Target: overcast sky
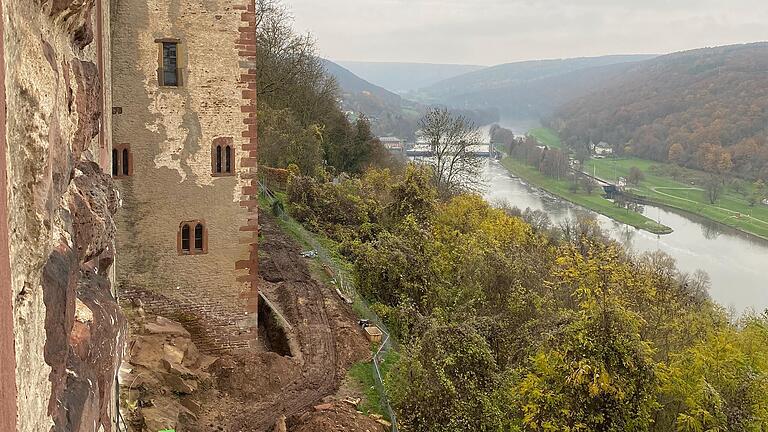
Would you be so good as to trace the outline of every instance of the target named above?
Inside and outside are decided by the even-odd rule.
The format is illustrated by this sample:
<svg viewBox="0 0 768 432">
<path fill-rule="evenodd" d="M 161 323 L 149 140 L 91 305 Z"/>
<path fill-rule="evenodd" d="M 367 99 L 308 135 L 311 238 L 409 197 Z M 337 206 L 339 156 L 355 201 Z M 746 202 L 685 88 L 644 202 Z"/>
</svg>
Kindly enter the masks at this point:
<svg viewBox="0 0 768 432">
<path fill-rule="evenodd" d="M 334 60 L 392 61 L 491 65 L 521 60 L 586 56 L 610 54 L 665 53 L 701 47 L 768 40 L 768 0 L 285 0 L 295 14 L 297 31 L 311 31 L 317 38 L 321 55 Z"/>
</svg>

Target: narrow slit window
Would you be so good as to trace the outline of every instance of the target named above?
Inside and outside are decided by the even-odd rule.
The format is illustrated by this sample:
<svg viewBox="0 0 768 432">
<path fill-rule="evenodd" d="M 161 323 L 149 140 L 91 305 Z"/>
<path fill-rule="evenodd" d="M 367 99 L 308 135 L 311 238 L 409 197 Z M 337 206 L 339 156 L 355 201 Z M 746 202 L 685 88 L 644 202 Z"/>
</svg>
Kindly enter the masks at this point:
<svg viewBox="0 0 768 432">
<path fill-rule="evenodd" d="M 182 226 L 181 235 L 181 249 L 182 253 L 186 253 L 186 254 L 190 253 L 190 226 L 186 224 Z"/>
<path fill-rule="evenodd" d="M 124 148 L 122 151 L 122 174 L 127 177 L 130 173 L 130 154 L 128 149 Z"/>
<path fill-rule="evenodd" d="M 162 42 L 162 61 L 160 73 L 161 85 L 164 86 L 176 87 L 180 86 L 179 66 L 178 55 L 179 51 L 177 42 Z"/>
<path fill-rule="evenodd" d="M 203 252 L 204 248 L 204 229 L 203 225 L 198 223 L 195 228 L 195 248 L 196 252 Z"/>
<path fill-rule="evenodd" d="M 119 175 L 119 153 L 117 149 L 113 149 L 112 152 L 112 173 L 113 177 L 115 177 Z"/>
<path fill-rule="evenodd" d="M 222 173 L 222 148 L 220 145 L 216 147 L 216 170 L 215 168 L 216 173 Z"/>
<path fill-rule="evenodd" d="M 226 146 L 225 151 L 225 172 L 228 173 L 232 173 L 232 150 L 231 146 Z"/>
</svg>

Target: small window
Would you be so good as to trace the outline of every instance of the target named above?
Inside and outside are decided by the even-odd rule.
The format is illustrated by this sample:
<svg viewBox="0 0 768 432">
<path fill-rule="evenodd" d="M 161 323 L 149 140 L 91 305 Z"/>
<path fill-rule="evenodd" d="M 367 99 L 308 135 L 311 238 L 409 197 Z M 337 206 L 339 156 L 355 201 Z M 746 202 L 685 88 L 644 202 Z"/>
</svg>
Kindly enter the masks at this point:
<svg viewBox="0 0 768 432">
<path fill-rule="evenodd" d="M 196 255 L 207 254 L 208 250 L 207 228 L 204 221 L 185 221 L 180 224 L 178 236 L 178 252 L 182 255 Z"/>
<path fill-rule="evenodd" d="M 219 146 L 216 146 L 216 165 L 215 172 L 218 173 L 222 173 L 222 148 L 219 144 Z"/>
<path fill-rule="evenodd" d="M 180 87 L 182 84 L 182 78 L 179 59 L 180 57 L 180 47 L 178 41 L 158 41 L 160 44 L 160 62 L 158 70 L 158 77 L 159 85 L 169 87 Z"/>
<path fill-rule="evenodd" d="M 122 173 L 124 176 L 128 176 L 130 172 L 129 167 L 130 169 L 130 154 L 128 149 L 127 148 L 123 148 L 122 153 Z"/>
<path fill-rule="evenodd" d="M 114 146 L 112 153 L 112 173 L 113 177 L 117 178 L 130 177 L 133 173 L 133 159 L 131 150 L 129 144 L 119 144 Z"/>
<path fill-rule="evenodd" d="M 202 224 L 198 223 L 195 228 L 195 251 L 198 252 L 203 252 L 204 240 L 203 235 L 204 237 L 204 228 Z"/>
<path fill-rule="evenodd" d="M 112 173 L 113 177 L 117 177 L 119 174 L 119 153 L 117 149 L 113 149 L 112 152 Z"/>
<path fill-rule="evenodd" d="M 191 250 L 190 247 L 190 227 L 188 224 L 184 224 L 182 228 L 181 235 L 181 249 L 182 253 L 189 254 Z"/>
<path fill-rule="evenodd" d="M 233 137 L 220 137 L 214 139 L 211 148 L 211 168 L 213 177 L 228 176 L 232 176 L 234 170 L 235 164 L 234 160 L 235 156 L 233 141 Z"/>
</svg>

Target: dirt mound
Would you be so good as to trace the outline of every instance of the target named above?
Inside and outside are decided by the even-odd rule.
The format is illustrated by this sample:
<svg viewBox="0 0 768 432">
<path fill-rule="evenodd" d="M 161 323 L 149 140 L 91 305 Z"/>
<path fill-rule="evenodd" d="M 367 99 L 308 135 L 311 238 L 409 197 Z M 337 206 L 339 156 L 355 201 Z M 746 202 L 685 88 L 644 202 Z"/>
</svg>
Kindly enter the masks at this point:
<svg viewBox="0 0 768 432">
<path fill-rule="evenodd" d="M 289 358 L 281 356 L 275 353 L 262 353 L 257 356 L 249 355 L 234 355 L 221 358 L 212 365 L 211 371 L 215 378 L 216 387 L 230 396 L 244 400 L 258 400 L 266 395 L 277 394 L 292 381 L 301 377 L 301 367 L 296 362 Z"/>
<path fill-rule="evenodd" d="M 293 424 L 287 429 L 291 432 L 323 432 L 327 431 L 344 432 L 384 432 L 388 429 L 375 419 L 364 415 L 345 403 L 340 402 L 333 404 L 329 404 L 317 406 L 313 412 L 308 412 L 303 415 Z"/>
<path fill-rule="evenodd" d="M 339 299 L 335 291 L 314 279 L 299 246 L 282 232 L 271 217 L 263 214 L 260 218 L 262 236 L 260 266 L 263 278 L 259 288 L 275 307 L 261 331 L 272 333 L 260 338 L 265 344 L 246 352 L 226 353 L 213 357 L 202 355 L 192 341 L 200 339 L 205 328 L 184 329 L 180 324 L 163 319 L 138 323 L 136 317 L 131 327 L 134 331 L 127 374 L 123 379 L 126 406 L 131 415 L 133 431 L 160 430 L 165 428 L 188 432 L 227 431 L 248 432 L 272 431 L 279 419 L 285 416 L 290 424 L 328 396 L 336 394 L 351 364 L 370 358 L 369 344 L 361 329 L 356 325 L 357 319 L 350 307 Z M 328 412 L 336 423 L 343 420 L 342 412 Z M 367 429 L 300 429 L 302 430 L 363 430 Z M 274 334 L 276 322 L 281 322 L 279 335 Z M 151 429 L 161 424 L 171 425 Z"/>
</svg>

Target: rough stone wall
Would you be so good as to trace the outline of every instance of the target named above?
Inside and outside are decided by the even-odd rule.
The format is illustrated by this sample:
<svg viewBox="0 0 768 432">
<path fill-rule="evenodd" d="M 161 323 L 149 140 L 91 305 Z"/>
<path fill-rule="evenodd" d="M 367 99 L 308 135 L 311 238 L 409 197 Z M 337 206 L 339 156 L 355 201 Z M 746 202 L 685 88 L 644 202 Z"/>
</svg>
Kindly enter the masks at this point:
<svg viewBox="0 0 768 432">
<path fill-rule="evenodd" d="M 4 198 L 8 209 L 8 229 L 16 368 L 17 410 L 16 430 L 26 432 L 112 430 L 114 382 L 121 357 L 125 325 L 112 293 L 108 276 L 114 253 L 114 225 L 112 217 L 117 209 L 117 199 L 110 176 L 104 174 L 96 162 L 104 160 L 111 148 L 108 136 L 101 134 L 106 91 L 109 87 L 109 71 L 98 67 L 108 61 L 108 50 L 99 52 L 98 47 L 109 46 L 108 34 L 98 33 L 103 27 L 97 14 L 109 15 L 109 5 L 90 0 L 2 0 L 2 8 L 7 116 L 5 127 L 8 191 Z"/>
<path fill-rule="evenodd" d="M 248 348 L 257 336 L 257 302 L 256 271 L 257 235 L 257 201 L 255 143 L 255 91 L 248 62 L 255 53 L 246 36 L 253 27 L 253 0 L 156 0 L 142 1 L 112 0 L 113 103 L 117 113 L 113 119 L 113 139 L 116 146 L 129 145 L 133 157 L 132 175 L 117 180 L 123 201 L 123 208 L 119 216 L 117 275 L 121 296 L 124 300 L 140 299 L 148 310 L 180 321 L 193 330 L 196 342 L 209 351 Z M 162 39 L 178 39 L 183 80 L 182 87 L 160 87 L 157 76 Z M 206 224 L 208 235 L 207 254 L 179 255 L 177 244 L 181 222 L 200 220 Z M 234 148 L 234 176 L 212 176 L 212 144 L 219 138 L 231 138 Z"/>
</svg>

